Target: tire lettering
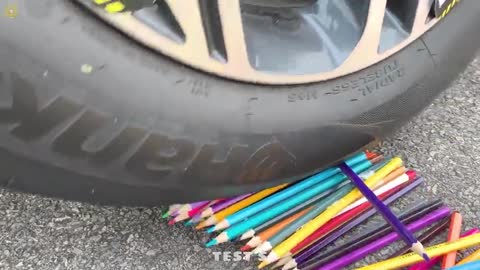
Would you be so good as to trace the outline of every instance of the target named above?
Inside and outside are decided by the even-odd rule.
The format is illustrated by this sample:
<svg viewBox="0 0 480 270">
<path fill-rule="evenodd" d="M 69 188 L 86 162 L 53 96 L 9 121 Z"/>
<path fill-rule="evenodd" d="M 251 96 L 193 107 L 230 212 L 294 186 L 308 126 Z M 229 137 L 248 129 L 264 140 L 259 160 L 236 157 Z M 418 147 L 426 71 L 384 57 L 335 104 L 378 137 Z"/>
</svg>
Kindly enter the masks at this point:
<svg viewBox="0 0 480 270">
<path fill-rule="evenodd" d="M 108 166 L 114 162 L 120 166 L 124 165 L 130 173 L 149 183 L 163 182 L 178 183 L 178 179 L 197 177 L 199 185 L 208 180 L 208 184 L 216 183 L 220 184 L 232 181 L 243 183 L 270 179 L 296 170 L 296 157 L 275 139 L 260 145 L 252 145 L 234 144 L 229 147 L 228 143 L 216 144 L 198 144 L 188 139 L 170 137 L 162 134 L 122 124 L 129 122 L 121 121 L 121 126 L 116 126 L 117 119 L 112 116 L 89 109 L 70 100 L 63 96 L 54 96 L 45 106 L 39 106 L 34 89 L 28 82 L 15 74 L 0 73 L 0 96 L 5 96 L 4 102 L 0 104 L 0 122 L 15 127 L 9 131 L 13 137 L 32 144 L 39 140 L 53 152 L 62 155 L 58 158 L 72 157 L 77 160 L 85 160 L 97 167 Z M 317 99 L 316 92 L 306 92 L 298 96 L 299 100 Z"/>
<path fill-rule="evenodd" d="M 360 94 L 360 96 L 365 97 L 375 92 L 393 84 L 402 77 L 404 76 L 404 69 L 397 60 L 392 61 L 394 62 L 389 63 L 384 66 L 379 68 L 372 72 L 367 74 L 343 83 L 339 85 L 334 86 L 332 90 L 323 95 L 337 95 L 348 92 L 352 90 L 357 90 Z"/>
</svg>

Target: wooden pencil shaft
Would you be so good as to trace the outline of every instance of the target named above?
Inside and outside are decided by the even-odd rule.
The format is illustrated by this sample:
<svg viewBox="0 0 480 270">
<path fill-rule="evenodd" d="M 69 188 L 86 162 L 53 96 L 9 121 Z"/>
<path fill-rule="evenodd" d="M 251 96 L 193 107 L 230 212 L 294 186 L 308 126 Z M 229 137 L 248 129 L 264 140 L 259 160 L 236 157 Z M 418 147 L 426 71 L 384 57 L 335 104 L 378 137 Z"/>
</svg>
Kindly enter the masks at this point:
<svg viewBox="0 0 480 270">
<path fill-rule="evenodd" d="M 297 220 L 293 222 L 287 226 L 282 230 L 268 240 L 272 246 L 276 246 L 279 243 L 284 240 L 293 233 L 299 228 L 305 224 L 310 220 L 314 218 L 328 208 L 328 206 L 332 204 L 350 192 L 354 187 L 352 184 L 350 184 L 343 187 L 319 202 L 313 206 L 314 208 Z"/>
<path fill-rule="evenodd" d="M 328 196 L 340 188 L 351 182 L 347 181 L 349 180 L 345 181 L 337 187 L 334 188 L 324 192 L 316 196 L 302 204 L 299 205 L 270 220 L 254 228 L 253 230 L 257 233 L 261 232 L 266 229 L 277 223 L 285 218 L 290 216 L 300 211 L 302 211 L 309 207 L 313 204 Z"/>
<path fill-rule="evenodd" d="M 336 175 L 341 174 L 339 167 L 331 167 L 316 174 L 291 184 L 287 187 L 272 194 L 267 197 L 237 211 L 225 217 L 225 220 L 230 226 L 239 223 L 247 218 L 256 214 L 285 200 L 316 186 L 317 185 Z M 366 155 L 361 153 L 353 159 L 348 159 L 344 161 L 352 166 L 356 164 L 358 160 L 363 160 L 362 163 L 368 164 L 368 167 L 371 167 L 373 163 L 367 159 Z"/>
<path fill-rule="evenodd" d="M 307 259 L 313 254 L 318 252 L 325 247 L 349 231 L 356 226 L 360 224 L 370 217 L 376 213 L 375 209 L 371 209 L 357 218 L 343 225 L 325 237 L 319 240 L 313 244 L 307 249 L 303 250 L 299 253 L 297 257 L 303 256 Z M 411 191 L 423 183 L 424 179 L 421 177 L 409 183 L 408 183 L 403 187 L 396 193 L 392 195 L 385 199 L 385 204 L 389 204 L 403 196 Z"/>
<path fill-rule="evenodd" d="M 411 266 L 411 267 L 408 268 L 408 270 L 426 270 L 431 269 L 440 262 L 441 262 L 442 258 L 443 257 L 435 257 L 428 261 L 424 261 Z M 480 232 L 480 229 L 476 228 L 474 228 L 462 234 L 461 237 L 462 238 L 476 234 Z"/>
<path fill-rule="evenodd" d="M 448 236 L 448 241 L 451 242 L 459 239 L 461 234 L 462 228 L 463 219 L 461 214 L 457 212 L 454 212 L 451 216 L 451 217 Z M 443 256 L 442 263 L 441 265 L 442 269 L 447 269 L 455 265 L 457 256 L 457 251 L 453 251 L 448 253 Z"/>
<path fill-rule="evenodd" d="M 339 189 L 348 184 L 350 184 L 350 180 L 346 180 L 336 187 L 324 192 L 297 206 L 274 218 L 258 226 L 253 229 L 256 233 L 258 233 L 264 230 L 283 219 L 307 208 L 315 203 L 316 203 L 335 192 Z M 379 163 L 374 164 L 373 166 L 368 169 L 368 172 L 376 171 L 384 166 L 389 160 L 384 161 Z M 378 162 L 383 160 L 383 156 L 379 156 L 370 161 L 373 163 Z M 365 173 L 360 173 L 360 175 L 364 175 Z"/>
<path fill-rule="evenodd" d="M 417 241 L 411 232 L 406 229 L 406 228 L 391 211 L 382 201 L 377 198 L 373 192 L 358 176 L 347 164 L 344 163 L 340 166 L 342 171 L 352 180 L 355 185 L 362 193 L 374 206 L 379 212 L 394 229 L 398 234 L 407 244 L 412 245 L 416 243 Z"/>
<path fill-rule="evenodd" d="M 430 258 L 440 256 L 452 251 L 457 250 L 466 249 L 480 244 L 480 234 L 476 234 L 463 238 L 453 242 L 448 242 L 426 248 L 426 252 Z M 366 266 L 356 269 L 359 270 L 396 269 L 410 265 L 421 261 L 424 259 L 416 253 L 409 253 L 404 255 Z"/>
<path fill-rule="evenodd" d="M 319 205 L 318 211 L 312 211 L 308 214 L 314 215 L 310 217 L 306 215 L 303 218 L 303 222 L 297 222 L 296 227 L 292 227 L 290 231 L 282 231 L 283 235 L 280 233 L 268 241 L 274 246 L 278 244 L 280 239 L 282 240 L 291 234 L 292 230 L 295 230 L 311 219 L 317 215 L 332 203 L 325 199 L 326 201 Z M 349 210 L 357 209 L 359 212 L 353 212 L 349 211 L 342 213 L 341 211 L 335 218 L 330 221 L 332 225 L 337 224 L 336 227 L 338 227 L 345 223 L 349 221 L 360 215 L 369 208 L 370 208 L 369 204 L 366 200 L 364 204 L 356 205 L 358 206 Z M 395 174 L 394 171 L 382 180 L 386 183 L 391 183 L 398 182 L 398 184 L 384 191 L 380 196 L 393 192 L 398 191 L 402 185 L 402 182 L 406 181 L 408 182 L 409 178 L 407 174 L 404 174 L 405 169 L 401 170 L 397 169 Z M 330 228 L 327 223 L 297 245 L 297 246 L 306 245 L 310 245 L 317 235 L 319 236 L 326 233 L 322 233 L 322 228 Z M 355 186 L 352 184 L 345 186 L 350 188 L 342 194 L 336 195 L 336 198 L 332 193 L 333 200 L 337 201 L 337 200 L 345 195 L 345 192 L 350 192 L 354 187 Z M 339 224 L 333 221 L 340 217 L 342 217 L 338 220 Z M 331 227 L 331 231 L 335 229 L 335 227 Z M 362 205 L 366 204 L 367 209 Z M 359 207 L 364 210 L 358 209 Z M 378 185 L 377 188 L 381 188 Z M 348 212 L 348 215 L 344 215 Z M 293 248 L 291 252 L 294 252 Z"/>
<path fill-rule="evenodd" d="M 392 232 L 393 230 L 388 224 L 384 224 L 372 230 L 370 230 L 364 234 L 348 242 L 332 251 L 319 254 L 309 259 L 305 266 L 310 264 L 321 265 L 333 260 L 346 254 L 351 251 L 363 246 L 372 241 L 379 238 L 384 236 Z M 409 209 L 403 214 L 398 215 L 400 220 L 405 223 L 409 223 L 437 209 L 443 205 L 442 200 L 438 200 L 427 204 L 422 204 Z"/>
<path fill-rule="evenodd" d="M 418 240 L 422 242 L 429 243 L 435 237 L 440 233 L 446 230 L 450 222 L 450 217 L 446 217 L 434 226 L 418 237 Z M 394 258 L 405 254 L 409 252 L 410 251 L 410 247 L 408 246 L 404 246 L 404 247 L 387 258 Z"/>
</svg>

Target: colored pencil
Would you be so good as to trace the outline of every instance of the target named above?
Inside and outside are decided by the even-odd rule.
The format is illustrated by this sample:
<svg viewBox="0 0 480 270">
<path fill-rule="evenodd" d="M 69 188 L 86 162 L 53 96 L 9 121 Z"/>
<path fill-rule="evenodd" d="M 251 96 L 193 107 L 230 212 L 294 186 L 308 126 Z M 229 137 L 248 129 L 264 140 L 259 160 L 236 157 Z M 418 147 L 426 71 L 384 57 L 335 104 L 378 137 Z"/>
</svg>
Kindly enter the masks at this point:
<svg viewBox="0 0 480 270">
<path fill-rule="evenodd" d="M 295 254 L 295 258 L 288 262 L 289 265 L 284 268 L 291 268 L 296 266 L 296 259 L 305 260 L 317 252 L 317 249 L 323 248 L 323 238 L 324 238 L 331 233 L 334 234 L 336 229 L 341 230 L 345 227 L 348 227 L 352 222 L 356 222 L 360 218 L 362 222 L 375 213 L 374 211 L 370 211 L 371 207 L 371 203 L 367 202 L 351 210 L 334 218 L 317 230 L 312 234 L 294 247 L 288 254 L 289 255 Z M 380 195 L 380 198 L 386 200 L 400 191 L 402 187 L 398 187 L 400 188 L 392 190 Z M 368 213 L 368 217 L 364 215 Z"/>
<path fill-rule="evenodd" d="M 271 250 L 272 248 L 280 243 L 287 238 L 292 234 L 299 228 L 317 216 L 328 208 L 332 204 L 353 190 L 354 186 L 350 184 L 343 187 L 334 193 L 313 206 L 313 208 L 307 213 L 287 226 L 269 239 L 260 245 L 253 253 L 263 253 Z"/>
<path fill-rule="evenodd" d="M 389 225 L 384 223 L 354 239 L 330 251 L 321 253 L 302 261 L 302 257 L 298 257 L 296 260 L 298 264 L 298 269 L 314 269 L 322 265 L 324 265 L 332 261 L 348 254 L 351 252 L 392 232 L 393 230 Z M 402 222 L 409 223 L 420 218 L 437 209 L 444 203 L 440 200 L 420 204 L 409 209 L 403 213 L 398 216 Z"/>
<path fill-rule="evenodd" d="M 162 218 L 166 218 L 170 216 L 175 212 L 179 210 L 183 205 L 181 204 L 172 204 L 174 205 L 170 205 L 169 208 L 166 213 L 163 214 Z"/>
<path fill-rule="evenodd" d="M 371 209 L 366 212 L 357 218 L 343 225 L 337 230 L 328 235 L 324 238 L 317 242 L 306 250 L 302 251 L 302 253 L 306 253 L 305 256 L 311 256 L 315 254 L 328 245 L 343 235 L 350 230 L 363 222 L 376 213 L 376 209 Z M 424 179 L 421 177 L 411 182 L 406 184 L 401 190 L 393 194 L 389 197 L 385 199 L 385 204 L 389 204 L 401 197 L 407 194 L 420 185 L 424 182 Z"/>
<path fill-rule="evenodd" d="M 285 256 L 291 257 L 291 259 L 283 264 L 285 269 L 289 269 L 296 266 L 296 258 L 292 257 L 293 256 L 301 255 L 303 251 L 309 251 L 310 245 L 312 248 L 315 246 L 316 240 L 321 241 L 320 239 L 349 223 L 355 221 L 357 217 L 362 217 L 371 207 L 368 202 L 367 202 L 339 216 L 334 218 L 323 226 L 315 232 L 320 232 L 321 236 L 317 236 L 313 234 L 311 236 L 317 237 L 315 239 L 311 240 L 307 238 L 301 242 L 289 252 Z M 389 196 L 390 191 L 381 195 L 382 199 Z M 307 239 L 309 243 L 304 243 Z M 395 192 L 391 192 L 392 194 Z"/>
<path fill-rule="evenodd" d="M 383 167 L 392 159 L 391 157 L 387 158 L 386 158 L 382 155 L 378 155 L 378 156 L 372 159 L 369 159 L 373 165 L 372 165 L 368 171 L 363 171 L 365 172 L 360 173 L 361 178 L 365 179 L 371 176 L 377 171 Z"/>
<path fill-rule="evenodd" d="M 185 223 L 185 226 L 191 226 L 200 222 L 204 219 L 202 218 L 200 213 L 198 213 L 198 214 L 194 216 L 189 220 Z"/>
<path fill-rule="evenodd" d="M 362 215 L 341 227 L 320 241 L 316 243 L 310 248 L 307 250 L 301 252 L 306 252 L 305 256 L 310 256 L 315 254 L 322 249 L 340 237 L 366 220 L 372 216 L 376 213 L 376 209 L 370 209 Z M 385 203 L 389 204 L 393 202 L 412 191 L 412 190 L 421 185 L 425 180 L 421 177 L 409 183 L 398 192 L 385 199 Z M 310 254 L 307 253 L 311 252 Z M 298 270 L 297 268 L 294 269 Z"/>
<path fill-rule="evenodd" d="M 397 232 L 393 232 L 360 248 L 353 251 L 346 255 L 316 269 L 319 270 L 334 270 L 341 269 L 363 258 L 367 255 L 376 251 L 392 243 L 400 238 Z M 407 225 L 407 229 L 414 232 L 422 229 L 442 219 L 450 214 L 450 208 L 446 207 L 443 207 Z M 386 268 L 380 267 L 374 269 L 384 269 Z"/>
<path fill-rule="evenodd" d="M 450 217 L 448 217 L 443 220 L 439 222 L 426 231 L 417 238 L 422 241 L 427 243 L 429 242 L 439 234 L 446 230 L 448 228 L 450 221 Z M 405 246 L 387 258 L 392 258 L 400 256 L 408 253 L 410 250 L 409 246 Z"/>
<path fill-rule="evenodd" d="M 219 211 L 224 209 L 252 195 L 252 193 L 248 193 L 248 194 L 237 196 L 233 198 L 224 200 L 213 205 L 208 207 L 202 211 L 201 216 L 202 218 L 206 218 L 218 212 Z"/>
<path fill-rule="evenodd" d="M 288 252 L 296 245 L 317 229 L 321 227 L 346 207 L 361 197 L 361 192 L 357 189 L 355 189 L 333 204 L 325 211 L 317 217 L 306 224 L 299 230 L 273 249 L 267 257 L 259 266 L 259 269 L 277 260 Z M 403 165 L 401 158 L 393 158 L 392 160 L 365 181 L 368 187 L 376 186 L 375 185 L 393 171 Z"/>
<path fill-rule="evenodd" d="M 241 251 L 246 251 L 258 246 L 261 242 L 271 237 L 277 233 L 285 227 L 308 212 L 311 208 L 310 206 L 309 208 L 308 208 L 293 215 L 278 223 L 273 226 L 262 232 L 257 236 L 251 239 L 246 245 L 241 248 Z"/>
<path fill-rule="evenodd" d="M 457 265 L 462 265 L 473 261 L 480 260 L 480 249 L 474 252 L 470 255 L 461 260 Z"/>
<path fill-rule="evenodd" d="M 346 174 L 355 185 L 362 193 L 373 205 L 377 210 L 388 222 L 407 244 L 411 245 L 411 250 L 424 257 L 427 262 L 429 259 L 425 252 L 424 248 L 421 242 L 419 242 L 411 232 L 407 230 L 405 226 L 393 213 L 390 208 L 383 203 L 374 193 L 363 181 L 350 167 L 347 163 L 341 163 L 340 167 L 343 173 Z"/>
<path fill-rule="evenodd" d="M 448 236 L 447 241 L 450 242 L 454 241 L 459 239 L 461 234 L 462 228 L 463 219 L 461 214 L 457 212 L 454 212 L 451 217 L 451 219 Z M 458 251 L 453 251 L 448 253 L 443 256 L 442 265 L 442 269 L 446 269 L 452 267 L 456 264 L 457 252 Z"/>
<path fill-rule="evenodd" d="M 332 193 L 337 189 L 345 185 L 349 184 L 349 182 L 345 181 L 333 189 L 330 189 L 317 195 L 310 199 L 300 204 L 265 222 L 249 230 L 243 234 L 239 239 L 242 240 L 254 237 L 256 233 L 262 232 L 280 221 L 294 214 L 307 208 L 318 201 Z"/>
<path fill-rule="evenodd" d="M 172 225 L 178 222 L 183 221 L 187 219 L 191 218 L 196 215 L 200 212 L 205 208 L 214 203 L 216 201 L 208 201 L 204 203 L 199 205 L 187 212 L 179 213 L 176 217 L 169 221 L 168 225 Z"/>
<path fill-rule="evenodd" d="M 440 256 L 455 250 L 459 250 L 469 248 L 475 246 L 480 245 L 480 234 L 475 234 L 470 236 L 465 237 L 453 242 L 448 242 L 426 248 L 426 251 L 429 257 L 435 257 Z M 371 270 L 384 269 L 386 270 L 391 269 L 395 269 L 408 266 L 423 260 L 424 259 L 415 253 L 409 253 L 402 256 L 390 259 L 360 268 L 357 270 Z M 479 269 L 477 268 L 462 268 L 465 269 Z M 450 268 L 455 269 L 456 267 Z"/>
<path fill-rule="evenodd" d="M 290 251 L 295 254 L 299 251 L 304 249 L 320 239 L 326 236 L 327 234 L 343 224 L 342 222 L 335 224 L 328 222 L 313 233 L 303 240 Z M 384 193 L 380 195 L 381 199 L 383 200 L 405 187 L 408 182 L 404 184 Z M 371 202 L 366 202 L 360 206 L 361 212 L 366 211 L 371 208 Z M 415 173 L 408 173 L 411 182 L 416 177 Z M 386 177 L 389 177 L 393 174 L 391 174 Z M 336 218 L 332 219 L 333 222 Z"/>
<path fill-rule="evenodd" d="M 410 178 L 405 167 L 400 167 L 387 176 L 384 180 L 375 187 L 374 188 L 374 192 L 376 196 L 394 188 L 408 181 Z M 361 204 L 363 204 L 369 200 L 363 196 L 362 198 L 356 201 L 341 211 L 339 214 L 341 214 L 350 210 Z M 409 173 L 416 173 L 412 171 L 409 171 Z"/>
<path fill-rule="evenodd" d="M 447 269 L 450 270 L 475 270 L 480 269 L 480 260 L 478 260 L 465 264 L 460 265 Z"/>
<path fill-rule="evenodd" d="M 343 227 L 348 225 L 352 222 L 356 221 L 358 217 L 363 217 L 365 213 L 369 213 L 372 205 L 368 202 L 367 202 L 351 210 L 334 218 L 318 229 L 315 232 L 298 244 L 287 253 L 287 255 L 293 255 L 297 258 L 301 259 L 302 255 L 307 257 L 312 255 L 309 253 L 316 253 L 316 248 L 323 248 L 323 240 L 327 236 L 334 233 L 337 230 L 341 230 Z M 387 199 L 401 189 L 399 188 L 380 195 L 381 199 Z M 294 263 L 297 259 L 293 259 Z M 373 213 L 369 216 L 373 215 Z"/>
<path fill-rule="evenodd" d="M 179 209 L 175 212 L 177 212 L 177 215 L 191 211 L 191 210 L 196 208 L 200 206 L 210 202 L 211 201 L 200 201 L 198 202 L 197 202 L 185 204 Z"/>
<path fill-rule="evenodd" d="M 196 229 L 200 229 L 208 226 L 216 224 L 217 221 L 221 220 L 227 216 L 256 202 L 280 190 L 289 184 L 283 184 L 278 186 L 277 186 L 263 190 L 252 195 L 230 206 L 211 216 L 205 221 L 197 225 Z"/>
<path fill-rule="evenodd" d="M 293 184 L 286 188 L 256 203 L 242 209 L 228 216 L 217 224 L 215 226 L 214 231 L 225 229 L 244 220 L 249 217 L 276 204 L 309 188 L 320 183 L 333 176 L 342 173 L 338 167 L 332 167 L 312 176 Z M 362 152 L 345 162 L 350 166 L 358 164 L 360 162 L 365 162 L 367 159 L 366 154 Z"/>
<path fill-rule="evenodd" d="M 292 255 L 287 255 L 289 256 L 285 256 L 278 260 L 275 265 L 273 265 L 271 269 L 275 269 L 285 265 L 286 264 L 293 259 Z"/>
<path fill-rule="evenodd" d="M 300 218 L 296 220 L 266 241 L 253 252 L 256 253 L 261 253 L 269 251 L 275 246 L 284 240 L 302 226 L 325 210 L 329 206 L 339 199 L 343 197 L 355 188 L 353 184 L 349 184 L 321 201 L 313 206 L 316 207 Z M 399 168 L 383 179 L 382 183 L 391 183 L 395 182 L 393 186 L 390 189 L 397 187 L 409 180 L 409 175 L 404 174 L 405 170 L 404 166 Z M 343 223 L 347 221 L 365 210 L 354 212 L 352 216 L 348 216 L 341 222 Z M 343 213 L 341 212 L 335 216 L 337 217 Z"/>
<path fill-rule="evenodd" d="M 229 241 L 241 235 L 250 229 L 280 214 L 285 211 L 298 205 L 317 195 L 342 183 L 347 177 L 343 174 L 337 174 L 309 189 L 291 198 L 286 199 L 281 203 L 271 207 L 268 211 L 264 211 L 253 216 L 248 219 L 229 228 L 223 232 L 205 245 L 208 247 Z M 353 170 L 359 173 L 366 170 L 372 166 L 371 162 L 367 160 L 354 166 Z"/>
<path fill-rule="evenodd" d="M 291 215 L 303 210 L 308 207 L 317 202 L 323 198 L 336 191 L 336 189 L 331 189 L 319 194 L 305 202 L 294 207 L 276 217 L 265 222 L 261 224 L 256 227 L 249 230 L 243 234 L 239 239 L 242 240 L 254 237 L 257 232 L 260 232 L 270 227 L 274 224 L 287 217 L 291 216 Z M 387 160 L 383 160 L 378 163 L 373 165 L 369 170 L 361 173 L 362 178 L 367 178 L 372 175 L 371 171 L 376 171 L 383 167 L 389 159 Z M 345 185 L 350 184 L 347 182 L 343 182 L 336 188 L 340 188 Z M 371 158 L 372 162 L 375 160 Z"/>
<path fill-rule="evenodd" d="M 430 269 L 440 262 L 441 262 L 442 258 L 441 256 L 440 256 L 432 258 L 429 262 L 421 262 L 414 265 L 409 268 L 408 270 L 428 270 Z M 461 239 L 462 238 L 475 234 L 479 233 L 480 231 L 478 228 L 475 228 L 461 235 Z M 445 229 L 448 225 L 448 222 L 446 227 L 445 225 Z M 447 221 L 449 222 L 449 218 Z"/>
</svg>

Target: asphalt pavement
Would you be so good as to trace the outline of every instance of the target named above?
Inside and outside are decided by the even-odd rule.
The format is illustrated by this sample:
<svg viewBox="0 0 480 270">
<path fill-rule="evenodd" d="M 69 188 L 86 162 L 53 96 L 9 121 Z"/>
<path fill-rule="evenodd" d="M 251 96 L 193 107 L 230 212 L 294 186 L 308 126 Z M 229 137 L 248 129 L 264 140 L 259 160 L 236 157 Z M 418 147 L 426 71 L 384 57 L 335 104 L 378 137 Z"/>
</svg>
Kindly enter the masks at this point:
<svg viewBox="0 0 480 270">
<path fill-rule="evenodd" d="M 254 269 L 255 261 L 236 261 L 225 252 L 217 261 L 214 251 L 236 251 L 234 245 L 225 245 L 207 250 L 201 246 L 208 239 L 205 235 L 180 226 L 169 227 L 160 217 L 163 209 L 104 207 L 0 190 L 0 269 L 173 269 L 177 270 L 232 269 Z M 480 58 L 476 59 L 462 76 L 422 114 L 383 143 L 381 148 L 385 153 L 398 154 L 404 157 L 408 165 L 426 176 L 426 185 L 393 206 L 397 211 L 426 198 L 441 198 L 450 206 L 464 214 L 466 229 L 480 224 L 480 131 Z M 370 256 L 360 263 L 371 262 L 394 251 L 395 246 L 382 250 L 374 256 Z M 378 217 L 355 230 L 360 233 L 367 226 L 379 221 Z"/>
</svg>

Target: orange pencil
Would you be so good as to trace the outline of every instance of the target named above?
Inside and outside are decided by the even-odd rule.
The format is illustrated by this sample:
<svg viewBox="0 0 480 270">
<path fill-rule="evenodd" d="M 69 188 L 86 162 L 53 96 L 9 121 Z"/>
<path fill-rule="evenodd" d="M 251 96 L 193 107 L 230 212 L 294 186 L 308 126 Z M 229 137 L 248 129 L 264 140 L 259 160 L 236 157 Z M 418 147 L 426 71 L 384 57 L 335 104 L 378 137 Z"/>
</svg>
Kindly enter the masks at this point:
<svg viewBox="0 0 480 270">
<path fill-rule="evenodd" d="M 269 238 L 274 235 L 285 227 L 292 222 L 302 216 L 312 208 L 313 207 L 309 207 L 279 222 L 267 229 L 263 231 L 256 236 L 251 239 L 246 245 L 241 248 L 241 251 L 246 251 L 256 247 Z"/>
<path fill-rule="evenodd" d="M 197 225 L 196 229 L 201 229 L 208 226 L 214 225 L 229 215 L 238 211 L 252 204 L 265 198 L 274 193 L 287 186 L 289 184 L 284 184 L 277 186 L 260 191 L 232 205 L 218 212 L 211 216 L 206 220 L 202 222 Z"/>
<path fill-rule="evenodd" d="M 461 232 L 462 228 L 462 223 L 463 219 L 461 214 L 457 212 L 454 212 L 451 217 L 449 230 L 447 242 L 452 242 L 458 240 L 460 237 Z M 456 262 L 457 252 L 458 251 L 454 251 L 444 255 L 441 268 L 443 269 L 447 269 L 454 266 Z"/>
</svg>

